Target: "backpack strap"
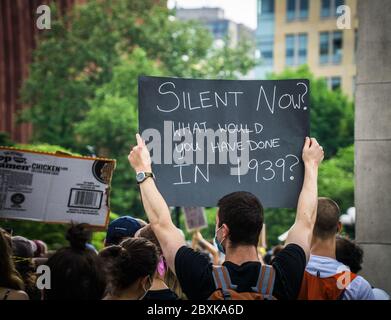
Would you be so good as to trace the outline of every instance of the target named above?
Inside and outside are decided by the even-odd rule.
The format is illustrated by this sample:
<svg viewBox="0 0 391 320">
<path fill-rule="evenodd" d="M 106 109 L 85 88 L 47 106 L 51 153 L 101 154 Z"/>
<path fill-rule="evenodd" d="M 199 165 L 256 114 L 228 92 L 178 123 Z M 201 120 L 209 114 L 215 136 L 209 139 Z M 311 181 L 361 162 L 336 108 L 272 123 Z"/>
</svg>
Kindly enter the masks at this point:
<svg viewBox="0 0 391 320">
<path fill-rule="evenodd" d="M 224 266 L 213 266 L 213 271 L 212 273 L 216 289 L 217 290 L 221 290 L 223 294 L 224 300 L 231 300 L 231 293 L 230 295 L 229 289 L 233 290 L 237 290 L 237 286 L 232 284 L 230 276 L 228 271 L 226 267 Z"/>
<path fill-rule="evenodd" d="M 274 286 L 275 278 L 275 271 L 273 267 L 269 265 L 262 265 L 259 274 L 256 286 L 251 288 L 253 291 L 262 294 L 265 298 L 270 299 L 268 298 L 272 299 L 272 294 Z"/>
</svg>

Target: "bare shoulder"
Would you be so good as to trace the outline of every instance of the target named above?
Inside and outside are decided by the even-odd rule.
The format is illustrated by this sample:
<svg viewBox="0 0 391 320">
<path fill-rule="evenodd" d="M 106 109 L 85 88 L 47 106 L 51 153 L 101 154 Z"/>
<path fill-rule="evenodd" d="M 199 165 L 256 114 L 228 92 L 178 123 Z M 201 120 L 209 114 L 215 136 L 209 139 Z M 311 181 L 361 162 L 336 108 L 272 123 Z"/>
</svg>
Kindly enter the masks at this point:
<svg viewBox="0 0 391 320">
<path fill-rule="evenodd" d="M 11 291 L 8 297 L 8 300 L 29 300 L 29 297 L 26 292 L 19 290 L 11 290 Z"/>
</svg>

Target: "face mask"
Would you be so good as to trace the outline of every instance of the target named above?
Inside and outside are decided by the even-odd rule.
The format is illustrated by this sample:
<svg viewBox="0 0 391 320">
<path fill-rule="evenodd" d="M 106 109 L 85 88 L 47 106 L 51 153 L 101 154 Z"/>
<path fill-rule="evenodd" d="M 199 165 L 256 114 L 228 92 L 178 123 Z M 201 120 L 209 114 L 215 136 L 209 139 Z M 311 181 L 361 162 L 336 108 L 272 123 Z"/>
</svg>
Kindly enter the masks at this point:
<svg viewBox="0 0 391 320">
<path fill-rule="evenodd" d="M 224 239 L 220 242 L 221 241 L 218 241 L 217 237 L 217 233 L 222 227 L 222 226 L 218 228 L 215 233 L 214 241 L 219 251 L 220 252 L 224 254 L 225 254 L 225 250 L 223 246 L 222 245 L 222 241 L 223 243 Z"/>
<path fill-rule="evenodd" d="M 163 277 L 167 269 L 166 263 L 164 258 L 165 257 L 161 256 L 157 267 L 157 271 L 160 276 Z"/>
</svg>

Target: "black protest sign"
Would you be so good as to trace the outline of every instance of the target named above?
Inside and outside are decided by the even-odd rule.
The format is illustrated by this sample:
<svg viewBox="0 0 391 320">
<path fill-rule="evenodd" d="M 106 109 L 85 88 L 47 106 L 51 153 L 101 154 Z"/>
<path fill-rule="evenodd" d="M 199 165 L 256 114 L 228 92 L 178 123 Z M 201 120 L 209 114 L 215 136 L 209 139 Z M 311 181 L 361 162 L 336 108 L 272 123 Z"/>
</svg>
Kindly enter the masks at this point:
<svg viewBox="0 0 391 320">
<path fill-rule="evenodd" d="M 184 208 L 186 227 L 189 232 L 195 230 L 199 230 L 204 228 L 208 226 L 207 222 L 204 209 L 203 207 L 186 207 Z"/>
<path fill-rule="evenodd" d="M 146 142 L 151 154 L 158 187 L 169 205 L 174 206 L 215 206 L 222 196 L 235 191 L 248 191 L 259 197 L 265 207 L 296 207 L 304 176 L 304 167 L 301 157 L 305 137 L 309 135 L 309 80 L 284 80 L 274 81 L 204 80 L 152 77 L 139 77 L 139 130 Z"/>
</svg>

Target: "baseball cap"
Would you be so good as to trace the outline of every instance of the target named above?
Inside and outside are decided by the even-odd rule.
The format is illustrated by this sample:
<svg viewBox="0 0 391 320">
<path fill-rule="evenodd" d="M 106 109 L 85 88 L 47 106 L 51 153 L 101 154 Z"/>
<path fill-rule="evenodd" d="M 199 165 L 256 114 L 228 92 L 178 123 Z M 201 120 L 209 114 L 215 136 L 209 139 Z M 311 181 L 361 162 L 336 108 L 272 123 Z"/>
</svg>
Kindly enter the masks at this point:
<svg viewBox="0 0 391 320">
<path fill-rule="evenodd" d="M 12 243 L 12 247 L 13 255 L 19 257 L 26 258 L 30 258 L 34 257 L 34 251 L 36 250 L 36 246 L 33 242 L 26 238 L 21 236 L 13 236 L 11 239 Z"/>
<path fill-rule="evenodd" d="M 134 218 L 130 216 L 123 216 L 114 220 L 109 224 L 106 237 L 106 244 L 110 245 L 113 244 L 119 244 L 123 238 L 129 237 L 133 237 L 137 230 L 141 228 L 141 224 Z"/>
</svg>

